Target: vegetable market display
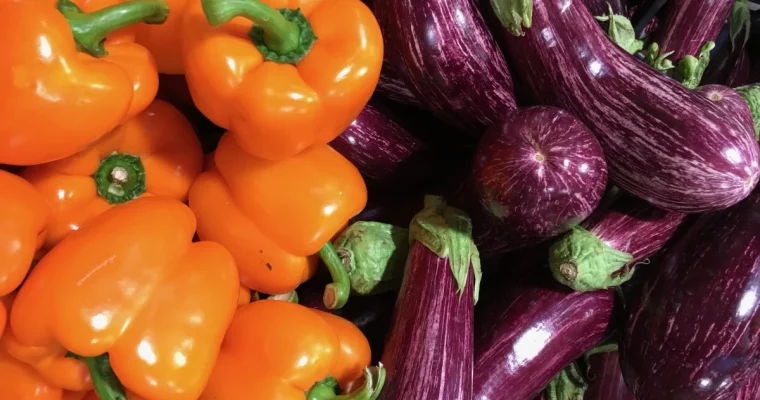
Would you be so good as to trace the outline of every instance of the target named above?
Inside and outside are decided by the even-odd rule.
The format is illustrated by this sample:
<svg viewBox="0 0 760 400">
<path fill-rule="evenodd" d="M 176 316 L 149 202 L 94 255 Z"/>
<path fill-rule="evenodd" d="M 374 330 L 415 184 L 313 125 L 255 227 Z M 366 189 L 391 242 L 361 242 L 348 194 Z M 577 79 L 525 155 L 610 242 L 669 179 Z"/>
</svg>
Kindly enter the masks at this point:
<svg viewBox="0 0 760 400">
<path fill-rule="evenodd" d="M 0 337 L 0 399 L 21 400 L 760 400 L 760 37 L 759 14 L 741 0 L 0 0 L 6 44 L 0 62 Z"/>
</svg>

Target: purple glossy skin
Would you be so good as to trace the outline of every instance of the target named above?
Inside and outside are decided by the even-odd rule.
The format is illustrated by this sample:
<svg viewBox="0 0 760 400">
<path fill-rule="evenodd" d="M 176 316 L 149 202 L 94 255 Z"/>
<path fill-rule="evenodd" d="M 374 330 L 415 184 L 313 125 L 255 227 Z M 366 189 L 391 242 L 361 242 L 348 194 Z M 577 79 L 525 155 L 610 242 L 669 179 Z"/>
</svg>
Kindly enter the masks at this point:
<svg viewBox="0 0 760 400">
<path fill-rule="evenodd" d="M 609 7 L 611 6 L 614 13 L 627 16 L 627 8 L 624 0 L 585 0 L 586 6 L 592 14 L 596 16 L 607 15 L 609 14 Z"/>
<path fill-rule="evenodd" d="M 585 393 L 583 400 L 636 400 L 626 386 L 620 369 L 619 354 L 616 350 L 612 352 L 598 353 L 589 357 L 590 367 L 588 374 L 589 384 L 588 388 Z"/>
<path fill-rule="evenodd" d="M 394 71 L 388 60 L 387 56 L 383 61 L 383 65 L 380 77 L 377 86 L 376 91 L 391 100 L 403 104 L 418 107 L 423 106 L 420 102 L 410 90 L 396 71 Z M 390 51 L 388 48 L 386 51 Z"/>
<path fill-rule="evenodd" d="M 435 161 L 432 152 L 428 151 L 424 144 L 407 130 L 400 117 L 382 107 L 375 101 L 367 105 L 347 129 L 329 145 L 353 163 L 365 177 L 370 185 L 387 187 L 392 186 L 399 190 L 423 182 L 433 174 Z"/>
<path fill-rule="evenodd" d="M 516 108 L 511 77 L 503 56 L 488 29 L 473 0 L 374 0 L 373 8 L 382 29 L 386 47 L 397 50 L 386 52 L 386 56 L 393 67 L 402 77 L 407 86 L 418 99 L 439 118 L 473 135 L 480 135 L 486 127 L 498 120 L 504 112 Z"/>
<path fill-rule="evenodd" d="M 629 266 L 651 256 L 661 249 L 672 236 L 686 215 L 678 212 L 670 212 L 656 208 L 644 201 L 628 194 L 622 194 L 620 198 L 616 199 L 608 208 L 596 210 L 581 226 L 598 237 L 603 242 L 614 249 L 630 254 L 634 257 Z"/>
<path fill-rule="evenodd" d="M 760 399 L 760 371 L 757 371 L 754 376 L 750 378 L 747 382 L 733 397 L 728 397 L 732 400 L 756 400 Z"/>
<path fill-rule="evenodd" d="M 760 192 L 756 192 L 743 202 L 727 210 L 702 216 L 668 252 L 657 270 L 645 283 L 640 300 L 629 316 L 621 343 L 622 367 L 627 385 L 639 400 L 689 399 L 698 400 L 720 400 L 740 389 L 760 366 L 760 244 Z"/>
<path fill-rule="evenodd" d="M 701 94 L 715 104 L 723 108 L 726 113 L 732 113 L 734 118 L 745 123 L 752 123 L 753 119 L 749 107 L 746 102 L 737 92 L 730 88 L 722 85 L 704 85 L 696 89 L 697 93 Z"/>
<path fill-rule="evenodd" d="M 563 233 L 589 216 L 599 203 L 607 182 L 607 169 L 603 152 L 594 135 L 574 116 L 558 108 L 539 106 L 509 112 L 507 117 L 487 131 L 478 145 L 473 168 L 473 181 L 479 202 L 494 222 L 476 224 L 475 240 L 483 252 L 502 252 L 537 242 Z"/>
<path fill-rule="evenodd" d="M 654 32 L 652 40 L 659 44 L 661 53 L 673 51 L 671 59 L 678 60 L 687 55 L 696 56 L 703 45 L 709 41 L 715 41 L 729 14 L 735 0 L 679 0 L 675 1 L 668 1 L 664 8 L 658 31 Z"/>
<path fill-rule="evenodd" d="M 382 362 L 387 370 L 387 381 L 378 399 L 385 400 L 411 399 L 418 400 L 472 400 L 473 340 L 473 277 L 471 273 L 463 291 L 459 294 L 447 259 L 439 258 L 420 242 L 414 242 L 411 248 L 407 263 L 407 271 L 396 303 L 390 331 L 382 357 Z"/>
<path fill-rule="evenodd" d="M 754 140 L 753 126 L 671 79 L 659 73 L 625 52 L 609 40 L 582 2 L 562 0 L 534 0 L 532 27 L 519 38 L 504 30 L 508 51 L 515 63 L 514 69 L 542 103 L 564 108 L 580 118 L 595 133 L 605 152 L 611 180 L 624 189 L 660 208 L 683 212 L 701 212 L 726 208 L 746 197 L 756 185 L 760 172 L 758 147 Z"/>
<path fill-rule="evenodd" d="M 530 279 L 512 287 L 493 299 L 476 318 L 474 385 L 474 400 L 528 400 L 535 396 L 566 366 L 603 340 L 612 314 L 615 291 L 575 292 L 556 284 L 548 274 L 540 274 L 539 279 Z"/>
</svg>

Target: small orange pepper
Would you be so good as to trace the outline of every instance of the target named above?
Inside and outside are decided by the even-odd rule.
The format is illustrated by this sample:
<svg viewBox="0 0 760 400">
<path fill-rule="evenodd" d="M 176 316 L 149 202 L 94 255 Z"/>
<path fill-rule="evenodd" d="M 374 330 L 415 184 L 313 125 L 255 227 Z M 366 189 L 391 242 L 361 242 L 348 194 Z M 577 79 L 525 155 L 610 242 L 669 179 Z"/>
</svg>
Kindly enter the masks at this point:
<svg viewBox="0 0 760 400">
<path fill-rule="evenodd" d="M 367 368 L 371 358 L 371 351 L 367 340 L 358 328 L 348 321 L 333 315 L 288 302 L 276 300 L 261 300 L 247 305 L 238 309 L 225 335 L 220 354 L 206 388 L 199 400 L 273 399 L 286 400 L 313 400 L 334 398 L 336 386 L 343 388 L 360 386 L 342 399 L 366 399 L 376 397 L 384 382 L 384 369 Z M 262 321 L 266 324 L 263 330 Z"/>
<path fill-rule="evenodd" d="M 366 186 L 359 172 L 351 163 L 327 145 L 315 146 L 286 160 L 270 161 L 254 157 L 244 151 L 233 136 L 225 133 L 216 149 L 212 169 L 200 175 L 190 190 L 189 204 L 198 218 L 198 234 L 201 239 L 215 241 L 227 247 L 235 258 L 242 283 L 250 289 L 269 294 L 280 294 L 289 292 L 313 275 L 317 260 L 312 255 L 318 252 L 333 275 L 334 283 L 328 286 L 325 296 L 327 308 L 339 308 L 344 304 L 350 291 L 347 273 L 329 240 L 346 224 L 347 220 L 362 210 L 367 200 Z"/>
<path fill-rule="evenodd" d="M 34 187 L 23 179 L 0 169 L 0 296 L 6 295 L 14 291 L 22 283 L 33 261 L 36 250 L 42 245 L 45 235 L 45 228 L 50 213 L 49 208 L 44 199 Z"/>
<path fill-rule="evenodd" d="M 53 161 L 72 155 L 147 107 L 157 94 L 158 78 L 153 58 L 145 48 L 136 44 L 126 31 L 114 32 L 139 22 L 162 23 L 168 15 L 168 5 L 161 0 L 141 0 L 126 2 L 114 0 L 81 0 L 79 6 L 68 0 L 30 0 L 26 1 L 4 1 L 0 3 L 0 11 L 7 19 L 0 27 L 0 36 L 9 38 L 0 57 L 0 90 L 3 94 L 0 112 L 0 164 L 30 165 Z"/>
<path fill-rule="evenodd" d="M 33 369 L 28 365 L 10 356 L 4 349 L 0 347 L 0 386 L 3 398 L 17 400 L 77 400 L 82 398 L 83 393 L 68 392 L 61 389 L 48 382 Z"/>
<path fill-rule="evenodd" d="M 46 199 L 52 211 L 45 243 L 46 248 L 52 248 L 71 232 L 77 230 L 98 215 L 114 206 L 146 194 L 165 196 L 181 201 L 185 201 L 192 182 L 202 170 L 203 156 L 200 143 L 191 125 L 181 112 L 167 102 L 156 100 L 141 113 L 115 129 L 87 148 L 72 156 L 58 161 L 26 168 L 22 174 Z"/>
<path fill-rule="evenodd" d="M 122 387 L 151 400 L 197 399 L 204 387 L 217 356 L 224 333 L 236 309 L 239 287 L 238 275 L 232 256 L 221 245 L 211 242 L 191 242 L 195 229 L 195 218 L 188 207 L 176 200 L 165 197 L 151 196 L 137 199 L 106 211 L 79 230 L 70 234 L 42 258 L 17 294 L 10 316 L 11 329 L 19 345 L 31 348 L 47 349 L 46 353 L 66 358 L 67 350 L 87 366 L 95 389 L 101 397 L 110 399 L 114 392 L 124 396 Z"/>
<path fill-rule="evenodd" d="M 184 16 L 181 36 L 186 78 L 194 102 L 200 111 L 214 123 L 232 132 L 245 151 L 262 159 L 278 160 L 290 157 L 311 146 L 326 144 L 343 132 L 354 120 L 367 103 L 377 84 L 383 57 L 383 42 L 378 24 L 370 9 L 359 0 L 200 0 L 190 2 Z"/>
</svg>

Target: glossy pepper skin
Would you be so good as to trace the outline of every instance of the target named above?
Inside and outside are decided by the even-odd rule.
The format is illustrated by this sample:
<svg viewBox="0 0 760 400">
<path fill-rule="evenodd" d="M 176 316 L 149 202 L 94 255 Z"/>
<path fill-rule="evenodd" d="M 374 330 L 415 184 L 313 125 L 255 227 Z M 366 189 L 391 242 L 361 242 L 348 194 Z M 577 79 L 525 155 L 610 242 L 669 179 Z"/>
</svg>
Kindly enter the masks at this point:
<svg viewBox="0 0 760 400">
<path fill-rule="evenodd" d="M 215 241 L 225 246 L 234 256 L 240 273 L 241 283 L 253 290 L 269 294 L 282 294 L 293 290 L 312 275 L 318 261 L 312 255 L 320 251 L 351 217 L 361 211 L 366 203 L 367 193 L 362 177 L 353 165 L 327 145 L 315 146 L 291 158 L 280 161 L 268 161 L 246 154 L 231 134 L 224 134 L 214 154 L 214 162 L 210 170 L 200 175 L 190 190 L 189 204 L 198 219 L 198 234 L 201 239 Z"/>
<path fill-rule="evenodd" d="M 359 0 L 204 0 L 191 2 L 184 16 L 182 32 L 185 72 L 192 98 L 200 111 L 216 124 L 231 131 L 245 151 L 262 159 L 278 160 L 293 156 L 310 146 L 328 143 L 348 127 L 367 103 L 377 84 L 383 57 L 383 42 L 378 24 L 368 7 Z M 251 37 L 257 37 L 261 46 L 255 45 Z"/>
<path fill-rule="evenodd" d="M 369 344 L 359 329 L 350 322 L 339 317 L 292 303 L 278 300 L 261 300 L 238 309 L 226 333 L 219 356 L 207 386 L 199 400 L 273 399 L 284 400 L 303 400 L 306 392 L 316 383 L 331 375 L 337 380 L 341 388 L 351 387 L 355 381 L 361 377 L 371 358 Z"/>
<path fill-rule="evenodd" d="M 160 74 L 179 75 L 184 74 L 184 65 L 182 57 L 181 47 L 182 43 L 180 39 L 182 19 L 190 0 L 166 0 L 170 10 L 169 18 L 162 24 L 141 24 L 134 27 L 137 43 L 148 49 L 155 58 L 157 69 Z"/>
<path fill-rule="evenodd" d="M 69 392 L 55 386 L 47 381 L 30 366 L 12 357 L 0 346 L 0 386 L 3 398 L 18 400 L 77 400 L 82 399 L 85 393 Z"/>
<path fill-rule="evenodd" d="M 45 229 L 50 213 L 49 208 L 41 194 L 30 184 L 23 179 L 6 171 L 0 170 L 0 296 L 4 296 L 15 290 L 22 282 L 26 276 L 33 261 L 35 253 L 44 240 L 45 234 Z"/>
<path fill-rule="evenodd" d="M 12 332 L 22 346 L 44 348 L 63 357 L 68 351 L 84 358 L 86 364 L 95 357 L 108 353 L 111 368 L 126 389 L 150 400 L 197 399 L 210 373 L 225 331 L 237 305 L 239 282 L 233 258 L 221 245 L 211 242 L 191 243 L 195 229 L 195 218 L 188 207 L 176 200 L 164 197 L 151 196 L 137 199 L 108 210 L 76 232 L 69 235 L 42 258 L 18 293 L 10 315 Z M 95 379 L 100 371 L 90 368 L 95 388 L 103 396 Z"/>
<path fill-rule="evenodd" d="M 84 150 L 62 160 L 26 168 L 22 174 L 44 197 L 52 210 L 44 247 L 50 249 L 71 232 L 77 230 L 106 210 L 144 194 L 165 196 L 185 202 L 191 184 L 203 168 L 203 156 L 200 144 L 191 125 L 181 112 L 167 102 L 155 100 L 144 111 L 115 129 Z M 117 172 L 126 172 L 122 183 L 112 187 Z"/>
<path fill-rule="evenodd" d="M 135 43 L 128 29 L 111 32 L 141 21 L 160 23 L 167 17 L 168 8 L 162 0 L 142 0 L 124 4 L 116 0 L 81 0 L 75 5 L 67 0 L 59 0 L 57 10 L 55 0 L 9 0 L 0 2 L 0 13 L 8 18 L 0 27 L 0 36 L 9 38 L 0 57 L 0 122 L 0 164 L 30 165 L 53 161 L 72 155 L 147 107 L 156 95 L 158 80 L 155 64 L 149 52 Z M 75 35 L 71 34 L 73 26 L 81 31 Z M 82 51 L 77 51 L 77 43 L 81 44 Z M 107 34 L 105 45 L 100 44 Z"/>
</svg>

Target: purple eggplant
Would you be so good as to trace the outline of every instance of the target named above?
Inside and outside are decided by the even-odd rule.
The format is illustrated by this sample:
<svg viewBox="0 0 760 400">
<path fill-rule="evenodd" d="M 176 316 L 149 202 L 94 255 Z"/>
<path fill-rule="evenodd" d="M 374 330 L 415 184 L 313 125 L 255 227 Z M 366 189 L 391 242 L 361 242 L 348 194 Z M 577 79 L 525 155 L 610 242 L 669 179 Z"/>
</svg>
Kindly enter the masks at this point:
<svg viewBox="0 0 760 400">
<path fill-rule="evenodd" d="M 359 115 L 344 132 L 329 144 L 355 165 L 364 176 L 369 186 L 376 186 L 386 189 L 401 190 L 418 185 L 429 179 L 435 170 L 436 161 L 431 150 L 420 140 L 410 133 L 402 118 L 376 100 L 366 106 Z"/>
<path fill-rule="evenodd" d="M 626 383 L 638 400 L 690 399 L 697 400 L 722 399 L 739 390 L 760 366 L 760 192 L 756 192 L 741 203 L 727 210 L 703 215 L 667 253 L 657 271 L 646 282 L 637 305 L 629 314 L 621 345 L 621 364 Z"/>
<path fill-rule="evenodd" d="M 624 0 L 585 0 L 586 6 L 591 13 L 595 16 L 607 15 L 611 7 L 614 14 L 627 15 L 627 8 Z"/>
<path fill-rule="evenodd" d="M 672 52 L 671 59 L 678 60 L 688 55 L 695 56 L 706 42 L 714 41 L 718 36 L 731 10 L 734 0 L 680 0 L 676 1 L 668 1 L 664 8 L 659 29 L 653 33 L 653 40 L 659 44 L 662 52 Z"/>
<path fill-rule="evenodd" d="M 393 68 L 388 61 L 387 56 L 383 61 L 383 65 L 380 77 L 377 86 L 376 91 L 390 100 L 406 105 L 417 107 L 423 107 L 420 102 L 411 91 L 397 72 Z"/>
<path fill-rule="evenodd" d="M 498 297 L 494 297 L 484 310 L 479 310 L 476 319 L 474 385 L 474 400 L 528 400 L 535 396 L 564 368 L 604 339 L 612 313 L 614 300 L 614 291 L 575 292 L 554 282 L 546 270 L 538 273 L 503 291 Z"/>
<path fill-rule="evenodd" d="M 587 371 L 588 385 L 583 400 L 636 400 L 626 386 L 620 369 L 619 352 L 615 351 L 598 353 L 593 355 L 588 358 L 588 373 Z"/>
<path fill-rule="evenodd" d="M 560 282 L 576 290 L 584 291 L 601 289 L 622 284 L 631 278 L 635 264 L 659 251 L 672 236 L 684 218 L 686 214 L 661 210 L 633 196 L 623 194 L 608 207 L 598 209 L 579 226 L 553 244 L 549 253 L 549 261 L 554 277 Z"/>
<path fill-rule="evenodd" d="M 473 0 L 373 0 L 373 8 L 382 29 L 387 48 L 396 49 L 385 53 L 394 70 L 399 73 L 415 96 L 438 117 L 459 128 L 476 136 L 502 116 L 504 112 L 516 108 L 511 77 L 503 56 L 488 29 Z"/>
<path fill-rule="evenodd" d="M 734 396 L 729 399 L 731 400 L 756 400 L 760 399 L 760 370 L 758 370 L 747 382 Z"/>
<path fill-rule="evenodd" d="M 480 264 L 477 251 L 470 235 L 471 227 L 469 219 L 463 212 L 445 205 L 440 197 L 426 196 L 424 210 L 416 215 L 410 226 L 410 239 L 412 243 L 402 284 L 395 307 L 390 331 L 382 358 L 388 372 L 388 379 L 379 399 L 391 400 L 402 399 L 429 400 L 470 400 L 472 396 L 473 346 L 473 317 L 480 279 Z"/>
<path fill-rule="evenodd" d="M 476 150 L 472 179 L 474 190 L 481 207 L 488 214 L 475 224 L 475 239 L 480 250 L 485 253 L 503 252 L 535 243 L 567 231 L 591 214 L 601 199 L 607 180 L 607 170 L 603 152 L 596 138 L 576 117 L 558 108 L 538 106 L 509 112 L 503 120 L 487 131 Z"/>
<path fill-rule="evenodd" d="M 564 108 L 578 117 L 595 133 L 601 144 L 608 162 L 611 180 L 623 189 L 663 209 L 684 212 L 700 212 L 726 208 L 744 199 L 756 185 L 760 174 L 760 157 L 750 124 L 700 95 L 649 67 L 611 43 L 582 2 L 562 0 L 532 0 L 524 13 L 518 12 L 523 1 L 515 0 L 494 0 L 494 8 L 509 31 L 505 34 L 508 52 L 514 62 L 514 69 L 542 103 Z M 523 17 L 532 22 L 529 29 L 522 30 Z M 532 16 L 526 11 L 532 7 Z"/>
</svg>

